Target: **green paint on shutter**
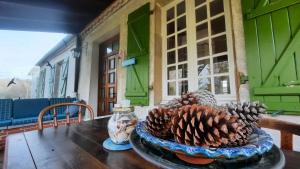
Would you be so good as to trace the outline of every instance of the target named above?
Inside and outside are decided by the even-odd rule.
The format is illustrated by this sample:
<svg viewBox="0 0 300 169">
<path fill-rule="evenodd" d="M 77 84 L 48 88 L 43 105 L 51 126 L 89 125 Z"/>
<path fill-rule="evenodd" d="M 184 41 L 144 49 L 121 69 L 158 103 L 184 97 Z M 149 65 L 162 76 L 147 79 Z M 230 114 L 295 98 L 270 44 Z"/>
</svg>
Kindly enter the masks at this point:
<svg viewBox="0 0 300 169">
<path fill-rule="evenodd" d="M 44 96 L 45 83 L 45 79 L 46 71 L 47 70 L 43 69 L 40 71 L 39 79 L 38 92 L 38 96 L 39 98 L 43 98 Z"/>
<path fill-rule="evenodd" d="M 252 100 L 258 100 L 263 102 L 268 106 L 270 110 L 282 110 L 286 112 L 300 113 L 300 45 L 300 0 L 275 0 L 271 1 L 267 0 L 243 0 L 242 3 L 244 18 L 244 27 L 249 78 L 250 92 Z"/>
<path fill-rule="evenodd" d="M 128 66 L 127 68 L 126 91 L 125 95 L 127 99 L 131 100 L 132 105 L 149 105 L 149 90 L 148 92 L 149 86 L 149 48 L 150 26 L 150 4 L 148 3 L 135 11 L 128 15 L 128 28 L 127 51 L 127 59 L 134 58 L 136 59 L 136 64 Z"/>
</svg>

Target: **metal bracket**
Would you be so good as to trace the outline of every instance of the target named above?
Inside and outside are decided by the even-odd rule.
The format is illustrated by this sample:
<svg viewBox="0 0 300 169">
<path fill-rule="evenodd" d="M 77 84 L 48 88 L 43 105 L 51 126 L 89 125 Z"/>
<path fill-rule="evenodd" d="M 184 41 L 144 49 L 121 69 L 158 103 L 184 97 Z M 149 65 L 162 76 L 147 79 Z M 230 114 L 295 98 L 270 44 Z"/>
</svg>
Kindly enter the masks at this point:
<svg viewBox="0 0 300 169">
<path fill-rule="evenodd" d="M 244 73 L 239 73 L 240 83 L 241 84 L 247 84 L 245 83 L 249 81 L 248 75 L 242 74 Z"/>
</svg>

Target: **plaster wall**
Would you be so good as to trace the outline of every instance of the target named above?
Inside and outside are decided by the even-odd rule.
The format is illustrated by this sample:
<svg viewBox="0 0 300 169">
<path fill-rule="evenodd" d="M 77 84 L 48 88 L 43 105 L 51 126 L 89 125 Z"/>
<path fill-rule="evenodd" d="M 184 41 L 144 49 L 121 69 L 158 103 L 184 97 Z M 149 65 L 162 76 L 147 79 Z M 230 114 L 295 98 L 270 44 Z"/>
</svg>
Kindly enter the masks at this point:
<svg viewBox="0 0 300 169">
<path fill-rule="evenodd" d="M 127 43 L 127 20 L 128 14 L 132 12 L 141 6 L 150 1 L 152 13 L 150 16 L 150 52 L 149 99 L 150 105 L 142 107 L 138 106 L 135 107 L 137 115 L 142 119 L 146 116 L 149 109 L 161 103 L 162 99 L 162 66 L 161 59 L 162 61 L 161 34 L 161 13 L 160 9 L 166 4 L 165 1 L 159 0 L 131 0 L 122 8 L 112 15 L 85 37 L 83 41 L 83 47 L 79 85 L 79 98 L 86 100 L 88 104 L 92 105 L 96 113 L 98 103 L 99 54 L 99 44 L 112 37 L 119 34 L 120 47 L 120 51 L 126 55 Z M 241 73 L 247 75 L 247 71 L 244 39 L 243 24 L 241 6 L 241 0 L 230 0 L 231 8 L 231 17 L 232 25 L 231 27 L 233 35 L 233 52 L 235 59 L 235 64 L 236 68 L 235 72 L 237 81 L 236 84 L 237 98 L 234 100 L 240 100 L 242 101 L 249 100 L 248 84 L 239 84 L 239 78 L 238 74 Z M 117 86 L 118 90 L 117 99 L 119 101 L 125 99 L 126 72 L 126 68 L 121 67 L 122 61 L 123 60 L 119 59 L 117 69 Z"/>
<path fill-rule="evenodd" d="M 65 49 L 60 52 L 54 57 L 50 60 L 49 61 L 51 65 L 54 65 L 62 61 L 67 58 L 69 58 L 68 76 L 67 83 L 66 93 L 66 97 L 68 96 L 72 97 L 76 97 L 76 93 L 74 93 L 75 75 L 75 59 L 71 50 L 74 48 L 75 48 L 75 42 L 71 43 L 73 44 L 68 45 Z M 44 98 L 49 98 L 51 97 L 49 88 L 50 74 L 50 69 L 46 64 L 42 66 L 41 65 L 41 70 L 46 69 L 45 85 Z"/>
</svg>

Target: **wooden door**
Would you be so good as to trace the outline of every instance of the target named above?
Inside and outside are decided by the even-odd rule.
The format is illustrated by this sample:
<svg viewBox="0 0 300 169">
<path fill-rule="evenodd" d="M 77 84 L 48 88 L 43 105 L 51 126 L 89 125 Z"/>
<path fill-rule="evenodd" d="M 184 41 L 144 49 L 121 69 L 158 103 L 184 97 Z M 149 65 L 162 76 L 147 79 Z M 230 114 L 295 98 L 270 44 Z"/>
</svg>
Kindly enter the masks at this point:
<svg viewBox="0 0 300 169">
<path fill-rule="evenodd" d="M 300 0 L 242 0 L 242 4 L 244 17 L 244 24 L 246 48 L 247 60 L 248 68 L 251 99 L 263 102 L 268 106 L 269 110 L 281 110 L 287 113 L 300 113 L 300 28 Z"/>
<path fill-rule="evenodd" d="M 105 42 L 100 45 L 100 61 L 99 80 L 98 111 L 98 116 L 100 116 L 107 115 L 111 113 L 114 105 L 117 101 L 117 65 L 119 49 L 119 43 L 118 36 L 117 36 Z"/>
</svg>

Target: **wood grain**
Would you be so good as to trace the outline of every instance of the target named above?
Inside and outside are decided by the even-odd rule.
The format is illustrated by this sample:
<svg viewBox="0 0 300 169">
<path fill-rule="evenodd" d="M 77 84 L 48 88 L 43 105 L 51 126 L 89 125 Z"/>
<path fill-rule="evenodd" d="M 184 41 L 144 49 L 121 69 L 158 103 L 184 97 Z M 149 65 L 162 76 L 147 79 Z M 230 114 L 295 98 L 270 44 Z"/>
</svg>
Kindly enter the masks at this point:
<svg viewBox="0 0 300 169">
<path fill-rule="evenodd" d="M 138 156 L 133 150 L 125 151 L 110 151 L 103 148 L 101 143 L 108 137 L 107 128 L 107 123 L 108 119 L 101 119 L 97 120 L 85 122 L 78 125 L 64 126 L 56 128 L 49 128 L 38 131 L 34 131 L 22 133 L 11 136 L 8 137 L 9 142 L 6 149 L 7 153 L 7 158 L 3 163 L 10 164 L 3 168 L 7 169 L 31 168 L 44 169 L 48 168 L 63 169 L 96 169 L 109 168 L 128 169 L 157 168 L 157 167 Z M 22 145 L 16 140 L 20 139 L 23 143 Z M 22 154 L 22 156 L 15 156 L 15 154 Z M 18 149 L 14 148 L 18 145 Z"/>
<path fill-rule="evenodd" d="M 279 130 L 281 135 L 281 148 L 287 150 L 293 150 L 293 134 L 300 136 L 300 125 L 298 124 L 293 123 L 275 119 L 271 118 L 263 118 L 260 122 L 259 126 L 271 129 Z"/>
</svg>

